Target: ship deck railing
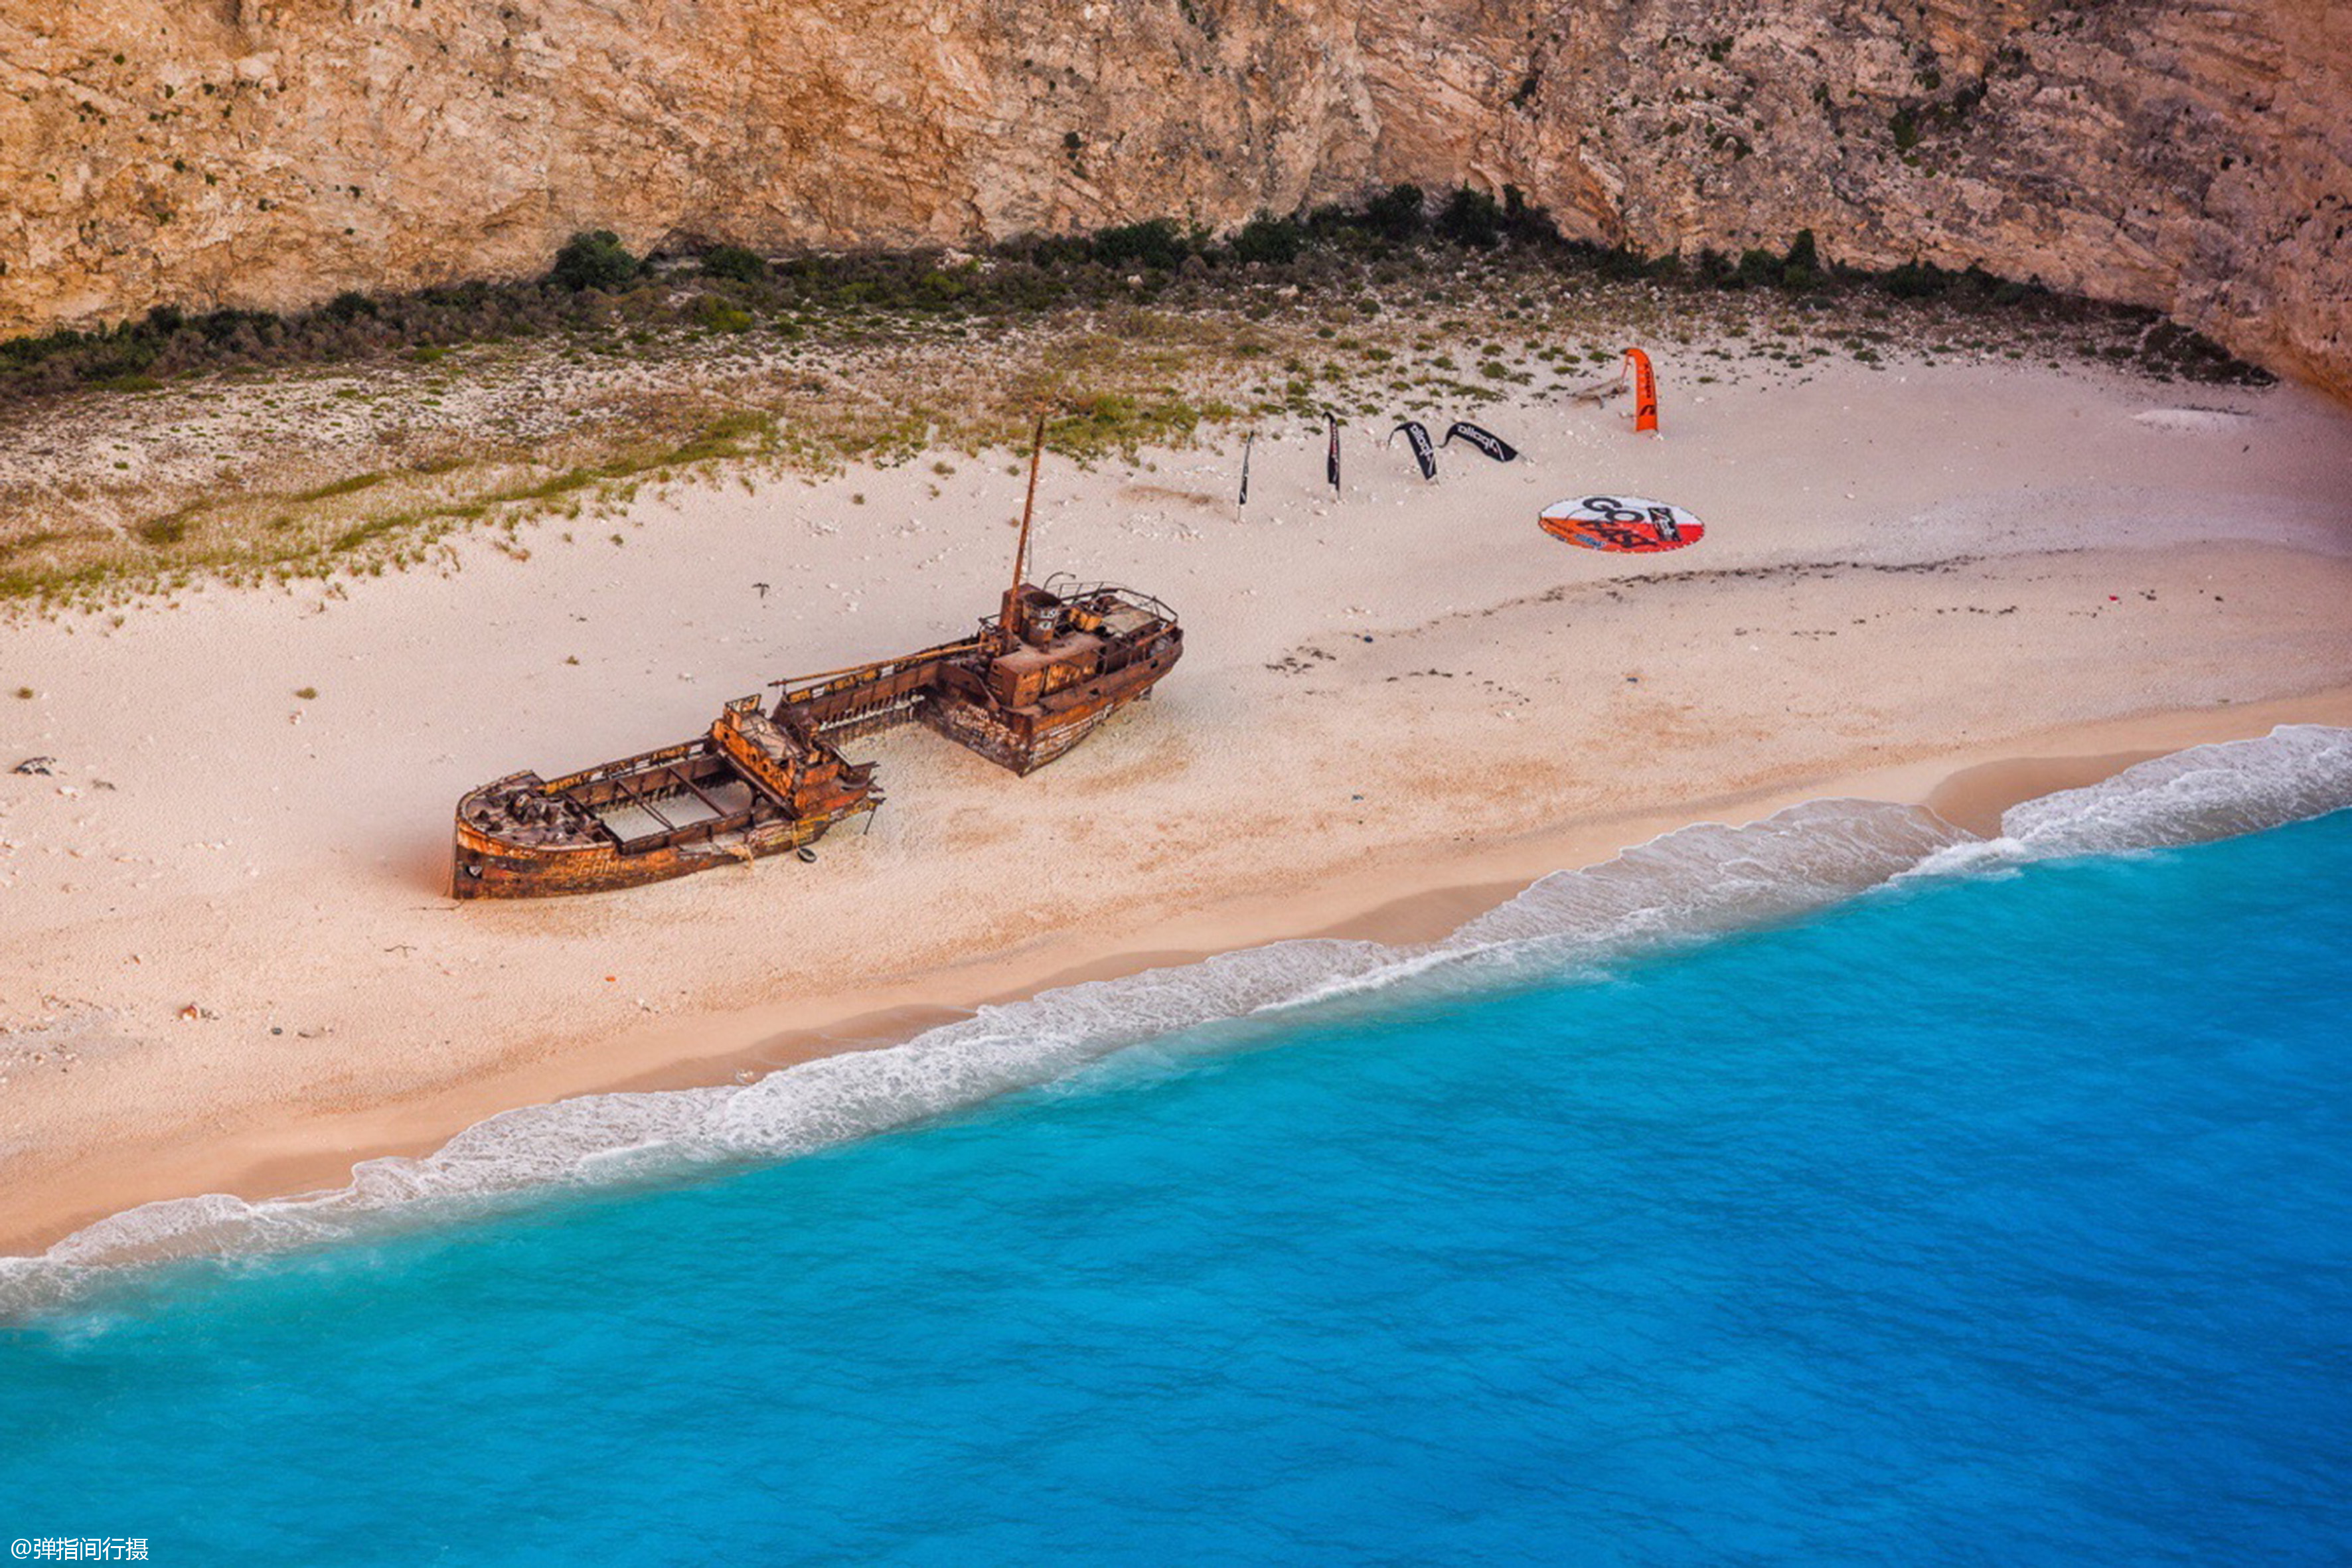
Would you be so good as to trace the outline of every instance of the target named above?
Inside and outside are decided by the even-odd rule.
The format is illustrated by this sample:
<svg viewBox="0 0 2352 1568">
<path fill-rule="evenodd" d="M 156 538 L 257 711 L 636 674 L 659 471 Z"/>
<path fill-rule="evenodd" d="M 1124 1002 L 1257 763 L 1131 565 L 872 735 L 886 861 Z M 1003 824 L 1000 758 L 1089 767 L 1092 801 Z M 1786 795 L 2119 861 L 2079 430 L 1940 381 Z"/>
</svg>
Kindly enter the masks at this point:
<svg viewBox="0 0 2352 1568">
<path fill-rule="evenodd" d="M 707 748 L 707 735 L 636 755 L 603 763 L 546 782 L 541 787 L 547 795 L 560 795 L 588 785 L 603 783 L 620 775 L 679 763 Z"/>
<path fill-rule="evenodd" d="M 1042 584 L 1044 590 L 1067 605 L 1097 596 L 1111 595 L 1150 611 L 1170 625 L 1176 625 L 1178 618 L 1172 608 L 1154 595 L 1121 584 L 1105 581 L 1081 582 L 1069 574 L 1056 574 Z"/>
<path fill-rule="evenodd" d="M 871 663 L 770 682 L 771 688 L 782 691 L 782 703 L 797 707 L 914 676 L 928 676 L 932 668 L 955 655 L 971 651 L 979 646 L 977 639 L 965 639 Z"/>
</svg>

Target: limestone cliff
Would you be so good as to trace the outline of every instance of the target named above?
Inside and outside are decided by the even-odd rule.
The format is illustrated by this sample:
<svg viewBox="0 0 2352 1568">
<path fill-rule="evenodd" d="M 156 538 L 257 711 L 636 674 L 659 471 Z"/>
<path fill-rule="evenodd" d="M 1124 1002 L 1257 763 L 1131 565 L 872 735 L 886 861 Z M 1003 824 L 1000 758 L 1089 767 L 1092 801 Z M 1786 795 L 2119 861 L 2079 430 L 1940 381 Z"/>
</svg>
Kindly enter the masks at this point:
<svg viewBox="0 0 2352 1568">
<path fill-rule="evenodd" d="M 1173 215 L 1216 225 L 1400 182 L 1519 187 L 1572 233 L 1659 249 L 1780 245 L 1806 226 L 1834 258 L 1882 265 L 1916 256 L 2163 309 L 2251 357 L 2351 395 L 2352 8 L 2325 0 L 1588 0 L 1526 6 L 1484 0 L 0 0 L 0 334 L 114 321 L 157 304 L 294 308 L 339 292 L 537 273 L 572 230 L 611 226 L 641 248 L 702 238 L 773 248 L 958 241 Z"/>
</svg>

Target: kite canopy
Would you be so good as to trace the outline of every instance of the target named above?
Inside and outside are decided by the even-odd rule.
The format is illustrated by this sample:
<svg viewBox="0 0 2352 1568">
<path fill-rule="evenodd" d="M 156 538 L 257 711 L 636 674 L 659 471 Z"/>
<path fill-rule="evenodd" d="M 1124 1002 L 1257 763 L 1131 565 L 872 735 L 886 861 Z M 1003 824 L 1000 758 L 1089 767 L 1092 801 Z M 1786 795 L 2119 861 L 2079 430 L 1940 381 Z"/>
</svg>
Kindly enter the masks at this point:
<svg viewBox="0 0 2352 1568">
<path fill-rule="evenodd" d="M 1553 536 L 1585 548 L 1614 552 L 1654 552 L 1679 549 L 1697 542 L 1704 536 L 1705 525 L 1691 513 L 1670 504 L 1632 496 L 1591 495 L 1556 502 L 1542 510 L 1538 524 Z"/>
</svg>

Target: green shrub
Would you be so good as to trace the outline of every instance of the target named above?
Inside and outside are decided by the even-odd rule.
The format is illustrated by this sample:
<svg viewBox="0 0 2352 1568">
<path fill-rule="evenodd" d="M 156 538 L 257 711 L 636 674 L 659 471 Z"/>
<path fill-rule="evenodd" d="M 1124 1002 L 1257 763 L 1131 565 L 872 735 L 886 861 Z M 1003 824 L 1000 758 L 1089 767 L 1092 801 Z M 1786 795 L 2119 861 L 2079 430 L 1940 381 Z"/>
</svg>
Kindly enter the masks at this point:
<svg viewBox="0 0 2352 1568">
<path fill-rule="evenodd" d="M 1799 231 L 1781 263 L 1780 282 L 1790 289 L 1807 289 L 1816 287 L 1823 279 L 1813 231 L 1808 227 Z"/>
<path fill-rule="evenodd" d="M 1171 219 L 1157 218 L 1139 223 L 1101 230 L 1093 237 L 1093 258 L 1112 268 L 1136 262 L 1159 270 L 1171 270 L 1180 266 L 1192 251 L 1186 237 Z"/>
<path fill-rule="evenodd" d="M 264 311 L 251 311 L 229 309 L 212 311 L 194 323 L 215 344 L 226 343 L 244 333 L 262 342 L 275 336 L 282 328 L 282 321 L 275 314 Z"/>
<path fill-rule="evenodd" d="M 355 290 L 346 290 L 334 297 L 323 309 L 323 313 L 335 321 L 348 322 L 365 317 L 373 318 L 377 313 L 377 306 L 367 295 Z"/>
<path fill-rule="evenodd" d="M 1560 236 L 1546 210 L 1528 205 L 1524 193 L 1515 184 L 1506 184 L 1503 192 L 1502 217 L 1505 232 L 1516 239 L 1531 242 L 1557 241 Z"/>
<path fill-rule="evenodd" d="M 964 299 L 970 291 L 969 284 L 960 271 L 947 271 L 934 268 L 926 272 L 918 279 L 915 286 L 916 304 L 920 308 L 936 309 L 951 305 Z"/>
<path fill-rule="evenodd" d="M 1244 226 L 1230 241 L 1230 251 L 1235 261 L 1260 262 L 1285 267 L 1297 259 L 1307 244 L 1307 231 L 1294 220 L 1276 217 L 1262 212 Z"/>
<path fill-rule="evenodd" d="M 720 299 L 706 296 L 697 303 L 696 316 L 700 324 L 711 330 L 739 333 L 751 331 L 756 321 L 750 311 L 729 305 Z"/>
<path fill-rule="evenodd" d="M 1365 210 L 1365 218 L 1370 227 L 1392 240 L 1410 239 L 1422 230 L 1424 222 L 1423 194 L 1418 185 L 1401 183 L 1370 203 Z"/>
<path fill-rule="evenodd" d="M 1782 264 L 1780 258 L 1762 248 L 1750 248 L 1743 252 L 1738 264 L 1738 276 L 1741 287 L 1768 287 L 1777 284 L 1781 280 Z"/>
<path fill-rule="evenodd" d="M 1880 280 L 1882 286 L 1887 292 L 1899 298 L 1929 298 L 1944 294 L 1951 286 L 1953 275 L 1932 264 L 1914 260 L 1901 265 L 1885 272 Z"/>
<path fill-rule="evenodd" d="M 576 291 L 592 288 L 609 291 L 628 284 L 639 274 L 642 263 L 623 246 L 617 235 L 608 230 L 577 232 L 560 248 L 549 275 L 549 280 Z"/>
<path fill-rule="evenodd" d="M 755 284 L 768 277 L 770 269 L 767 261 L 757 253 L 744 247 L 722 245 L 710 249 L 701 258 L 700 269 L 704 276 Z"/>
<path fill-rule="evenodd" d="M 1481 191 L 1464 186 L 1454 191 L 1436 221 L 1436 229 L 1443 237 L 1458 244 L 1489 249 L 1498 243 L 1503 229 L 1504 211 L 1493 197 Z"/>
</svg>

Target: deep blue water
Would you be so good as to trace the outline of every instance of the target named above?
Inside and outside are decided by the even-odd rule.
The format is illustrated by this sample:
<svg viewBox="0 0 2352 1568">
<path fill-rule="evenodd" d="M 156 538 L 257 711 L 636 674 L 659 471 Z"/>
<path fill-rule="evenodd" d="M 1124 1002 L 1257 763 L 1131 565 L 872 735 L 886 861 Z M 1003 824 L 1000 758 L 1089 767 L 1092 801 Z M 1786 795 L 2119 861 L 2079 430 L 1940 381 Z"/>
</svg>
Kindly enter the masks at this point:
<svg viewBox="0 0 2352 1568">
<path fill-rule="evenodd" d="M 156 1270 L 0 1334 L 0 1536 L 144 1535 L 162 1563 L 1685 1564 L 2322 1564 L 2352 1557 L 2352 812 L 2228 843 L 1914 887 L 1578 983 L 1309 1013 L 1110 1061 L 1070 1083 L 798 1161 L 275 1258 Z"/>
</svg>

